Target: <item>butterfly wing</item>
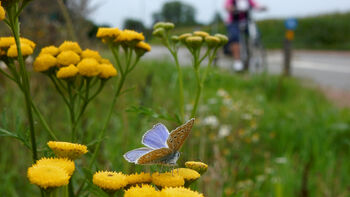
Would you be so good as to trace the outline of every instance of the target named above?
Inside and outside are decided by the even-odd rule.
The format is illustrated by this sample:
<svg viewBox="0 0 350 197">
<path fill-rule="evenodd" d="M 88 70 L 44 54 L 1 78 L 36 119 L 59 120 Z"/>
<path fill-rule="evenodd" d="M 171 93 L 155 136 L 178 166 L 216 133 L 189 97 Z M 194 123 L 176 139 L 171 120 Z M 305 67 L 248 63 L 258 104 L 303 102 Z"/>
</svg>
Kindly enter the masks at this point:
<svg viewBox="0 0 350 197">
<path fill-rule="evenodd" d="M 163 148 L 155 150 L 154 150 L 140 157 L 136 162 L 136 164 L 157 164 L 157 160 L 158 161 L 163 158 L 171 154 L 172 154 L 172 150 L 171 150 L 168 148 Z"/>
<path fill-rule="evenodd" d="M 168 148 L 168 147 L 166 142 L 169 136 L 169 132 L 168 130 L 164 125 L 159 123 L 160 124 L 157 124 L 150 130 L 145 133 L 142 139 L 142 142 L 144 145 L 153 149 Z"/>
<path fill-rule="evenodd" d="M 193 126 L 195 119 L 193 118 L 187 122 L 174 130 L 171 132 L 167 140 L 168 147 L 173 151 L 175 151 L 179 150 L 188 136 Z"/>
<path fill-rule="evenodd" d="M 141 148 L 135 149 L 128 152 L 124 154 L 124 158 L 129 162 L 132 163 L 136 163 L 137 160 L 144 155 L 154 150 L 152 149 L 147 147 L 143 147 Z"/>
</svg>

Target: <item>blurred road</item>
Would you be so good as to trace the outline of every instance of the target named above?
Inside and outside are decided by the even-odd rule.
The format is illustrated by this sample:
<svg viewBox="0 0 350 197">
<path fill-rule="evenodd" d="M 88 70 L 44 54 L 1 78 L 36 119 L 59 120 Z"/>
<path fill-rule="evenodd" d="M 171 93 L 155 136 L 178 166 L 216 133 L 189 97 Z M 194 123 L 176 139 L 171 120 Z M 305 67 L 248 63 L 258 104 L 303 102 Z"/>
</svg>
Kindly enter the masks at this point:
<svg viewBox="0 0 350 197">
<path fill-rule="evenodd" d="M 310 79 L 324 88 L 326 88 L 350 91 L 350 52 L 316 51 L 295 51 L 292 65 L 293 71 L 293 76 Z M 270 51 L 268 54 L 268 71 L 272 74 L 280 74 L 283 62 L 283 56 L 281 51 Z M 160 46 L 153 46 L 152 51 L 146 57 L 151 59 L 156 58 L 162 58 L 167 59 L 171 57 L 166 49 Z M 187 52 L 185 48 L 181 48 L 179 52 L 180 62 L 183 64 L 191 64 L 191 56 Z M 232 60 L 220 54 L 217 65 L 221 67 L 230 69 L 232 65 Z"/>
</svg>

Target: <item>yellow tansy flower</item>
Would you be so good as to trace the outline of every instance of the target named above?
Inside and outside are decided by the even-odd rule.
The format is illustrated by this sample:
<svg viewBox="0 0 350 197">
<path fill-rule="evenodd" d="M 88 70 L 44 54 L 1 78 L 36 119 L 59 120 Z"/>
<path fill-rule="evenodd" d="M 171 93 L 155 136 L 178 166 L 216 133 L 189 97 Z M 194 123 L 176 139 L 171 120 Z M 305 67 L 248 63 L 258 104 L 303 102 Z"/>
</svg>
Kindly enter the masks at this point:
<svg viewBox="0 0 350 197">
<path fill-rule="evenodd" d="M 162 197 L 204 197 L 204 195 L 197 192 L 193 191 L 192 190 L 181 187 L 176 187 L 178 188 L 166 188 L 164 189 L 160 192 Z"/>
<path fill-rule="evenodd" d="M 127 176 L 128 185 L 133 185 L 145 183 L 150 183 L 152 182 L 152 178 L 150 174 L 151 173 L 147 173 L 141 172 L 142 173 L 137 173 L 131 174 Z"/>
<path fill-rule="evenodd" d="M 109 59 L 106 59 L 102 58 L 99 62 L 102 64 L 112 64 Z"/>
<path fill-rule="evenodd" d="M 57 57 L 58 64 L 64 66 L 68 66 L 72 64 L 76 64 L 80 61 L 80 57 L 76 52 L 72 51 L 64 51 L 60 53 Z"/>
<path fill-rule="evenodd" d="M 1 5 L 1 1 L 0 3 L 0 21 L 4 20 L 5 18 L 6 13 L 3 7 Z"/>
<path fill-rule="evenodd" d="M 99 77 L 106 79 L 111 78 L 109 77 L 113 77 L 117 75 L 117 71 L 112 64 L 100 64 L 99 66 L 100 72 Z"/>
<path fill-rule="evenodd" d="M 221 44 L 220 42 L 221 46 L 225 45 L 229 40 L 227 36 L 222 34 L 215 34 L 215 37 L 219 38 L 221 42 Z"/>
<path fill-rule="evenodd" d="M 72 175 L 75 169 L 75 165 L 74 162 L 66 158 L 42 158 L 36 162 L 36 165 L 56 166 L 61 168 L 70 176 Z"/>
<path fill-rule="evenodd" d="M 100 61 L 102 58 L 99 53 L 98 51 L 90 50 L 91 49 L 87 49 L 83 51 L 81 55 L 83 59 L 84 58 L 93 58 L 97 60 L 98 61 Z"/>
<path fill-rule="evenodd" d="M 221 44 L 221 40 L 217 37 L 213 36 L 208 36 L 205 38 L 205 42 L 207 43 L 209 47 L 216 47 L 220 45 Z"/>
<path fill-rule="evenodd" d="M 139 33 L 135 31 L 126 29 L 124 30 L 120 33 L 120 34 L 115 40 L 116 43 L 127 42 L 135 42 L 135 44 L 138 42 L 143 41 L 145 39 L 142 33 Z"/>
<path fill-rule="evenodd" d="M 52 46 L 49 46 L 42 48 L 40 54 L 50 54 L 54 56 L 57 56 L 59 52 L 59 50 L 56 46 L 50 45 Z"/>
<path fill-rule="evenodd" d="M 177 168 L 179 169 L 174 169 L 173 172 L 175 174 L 177 174 L 183 177 L 186 183 L 184 183 L 188 185 L 190 184 L 194 181 L 200 178 L 200 174 L 196 171 L 188 168 Z"/>
<path fill-rule="evenodd" d="M 57 78 L 62 79 L 64 79 L 74 77 L 78 74 L 79 71 L 77 67 L 72 64 L 71 65 L 67 67 L 63 67 L 59 69 L 59 70 L 56 74 Z"/>
<path fill-rule="evenodd" d="M 33 184 L 37 185 L 43 189 L 60 187 L 61 186 L 67 185 L 69 181 L 69 176 L 64 169 L 54 165 L 33 165 L 32 167 L 28 168 L 27 176 L 28 176 L 29 181 Z"/>
<path fill-rule="evenodd" d="M 64 41 L 59 47 L 59 49 L 61 52 L 64 51 L 72 51 L 78 54 L 79 54 L 83 51 L 82 50 L 77 42 L 68 41 Z"/>
<path fill-rule="evenodd" d="M 53 56 L 49 54 L 40 54 L 35 60 L 33 64 L 33 67 L 36 72 L 43 72 L 49 70 L 51 68 L 56 66 L 57 64 L 57 59 Z"/>
<path fill-rule="evenodd" d="M 187 38 L 186 39 L 186 44 L 191 47 L 194 48 L 196 48 L 200 47 L 203 41 L 203 38 L 199 36 L 191 36 Z"/>
<path fill-rule="evenodd" d="M 93 176 L 93 184 L 94 184 L 103 189 L 111 192 L 119 190 L 125 187 L 127 184 L 126 176 L 124 174 L 115 172 L 103 171 L 98 171 L 100 172 L 96 172 Z"/>
<path fill-rule="evenodd" d="M 51 150 L 59 157 L 70 158 L 68 159 L 74 160 L 78 158 L 82 155 L 87 153 L 88 151 L 86 146 L 84 145 L 71 143 L 67 142 L 50 141 L 47 143 Z"/>
<path fill-rule="evenodd" d="M 32 48 L 34 49 L 36 45 L 34 42 L 26 38 L 20 38 L 20 42 L 23 43 L 27 44 Z"/>
<path fill-rule="evenodd" d="M 86 58 L 82 60 L 77 66 L 80 75 L 88 77 L 93 77 L 99 75 L 101 70 L 100 71 L 100 66 L 96 59 L 90 58 Z"/>
<path fill-rule="evenodd" d="M 156 173 L 152 174 L 152 183 L 157 186 L 164 187 L 175 187 L 184 186 L 185 182 L 183 177 L 177 174 L 173 173 L 165 172 L 167 173 Z"/>
<path fill-rule="evenodd" d="M 21 43 L 21 51 L 23 56 L 27 56 L 32 54 L 33 52 L 33 50 L 31 46 L 27 44 L 23 43 Z M 7 56 L 13 58 L 17 57 L 18 55 L 17 47 L 14 43 L 14 45 L 11 45 L 7 52 Z"/>
<path fill-rule="evenodd" d="M 148 52 L 151 51 L 151 46 L 145 42 L 141 41 L 143 42 L 139 42 L 136 46 L 136 48 L 142 49 Z"/>
<path fill-rule="evenodd" d="M 117 28 L 110 28 L 102 27 L 98 29 L 96 37 L 99 38 L 115 38 L 119 35 L 121 31 Z"/>
<path fill-rule="evenodd" d="M 202 31 L 196 31 L 192 34 L 194 34 L 194 36 L 199 36 L 203 38 L 203 39 L 207 37 L 208 36 L 210 35 L 206 32 Z"/>
<path fill-rule="evenodd" d="M 155 197 L 159 196 L 160 197 L 160 192 L 156 191 L 157 190 L 153 187 L 149 185 L 143 185 L 140 187 L 138 186 L 132 187 L 124 192 L 124 197 Z"/>
<path fill-rule="evenodd" d="M 179 36 L 180 41 L 181 41 L 185 42 L 187 38 L 192 36 L 192 34 L 190 33 L 185 33 Z"/>
<path fill-rule="evenodd" d="M 208 165 L 202 162 L 190 161 L 189 161 L 185 163 L 186 168 L 192 169 L 196 171 L 200 174 L 202 174 L 206 172 L 208 168 Z"/>
</svg>

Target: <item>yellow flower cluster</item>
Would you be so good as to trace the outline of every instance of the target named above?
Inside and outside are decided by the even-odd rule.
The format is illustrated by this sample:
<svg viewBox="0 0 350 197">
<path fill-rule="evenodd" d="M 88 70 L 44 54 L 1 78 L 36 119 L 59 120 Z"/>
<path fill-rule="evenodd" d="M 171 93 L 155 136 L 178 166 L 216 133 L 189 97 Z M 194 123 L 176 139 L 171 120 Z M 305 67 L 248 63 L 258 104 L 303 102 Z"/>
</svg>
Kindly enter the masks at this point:
<svg viewBox="0 0 350 197">
<path fill-rule="evenodd" d="M 124 174 L 115 172 L 103 171 L 99 171 L 93 175 L 93 184 L 94 184 L 103 189 L 111 192 L 119 190 L 123 188 L 127 185 L 127 178 Z"/>
<path fill-rule="evenodd" d="M 69 180 L 75 169 L 75 165 L 74 162 L 65 158 L 43 158 L 38 160 L 35 164 L 28 168 L 27 174 L 29 181 L 33 184 L 35 184 L 44 189 L 50 188 L 54 188 L 66 185 L 68 184 Z"/>
<path fill-rule="evenodd" d="M 82 155 L 87 153 L 88 151 L 86 146 L 84 145 L 71 143 L 67 142 L 49 141 L 47 144 L 49 147 L 56 155 L 57 156 L 61 158 L 68 158 L 72 160 L 74 160 L 78 158 Z"/>
<path fill-rule="evenodd" d="M 35 71 L 40 72 L 55 72 L 57 78 L 62 79 L 71 79 L 79 75 L 86 77 L 98 77 L 102 79 L 107 79 L 113 77 L 117 75 L 117 71 L 113 65 L 107 60 L 102 58 L 99 52 L 90 49 L 82 50 L 78 43 L 69 41 L 66 41 L 58 47 L 53 46 L 49 46 L 42 48 L 39 55 L 35 60 L 33 66 Z"/>
<path fill-rule="evenodd" d="M 0 37 L 0 59 L 2 56 L 6 56 L 10 58 L 16 58 L 18 55 L 17 46 L 14 37 Z M 35 48 L 36 44 L 32 41 L 28 39 L 24 38 L 20 38 L 21 50 L 23 56 L 28 56 L 32 54 Z"/>
<path fill-rule="evenodd" d="M 152 176 L 148 173 L 140 172 L 142 173 L 136 173 L 128 175 L 127 178 L 128 185 L 133 185 L 147 183 L 151 183 L 152 181 Z"/>
<path fill-rule="evenodd" d="M 0 3 L 0 21 L 4 20 L 5 18 L 6 13 L 3 7 L 1 5 L 1 1 Z"/>
<path fill-rule="evenodd" d="M 124 30 L 120 30 L 117 28 L 111 28 L 101 27 L 103 28 L 99 28 L 96 36 L 97 38 L 101 38 L 104 43 L 113 44 L 119 46 L 117 45 L 121 45 L 124 47 L 130 47 L 135 50 L 138 56 L 142 56 L 143 55 L 147 52 L 151 51 L 151 46 L 148 44 L 144 42 L 145 38 L 143 34 L 135 31 L 126 29 Z"/>
<path fill-rule="evenodd" d="M 124 197 L 204 197 L 204 195 L 186 188 L 182 187 L 169 187 L 165 188 L 160 191 L 158 191 L 153 187 L 149 185 L 142 185 L 140 186 L 136 186 L 129 189 L 125 191 Z"/>
<path fill-rule="evenodd" d="M 220 47 L 225 45 L 228 41 L 228 40 L 227 36 L 221 34 L 217 34 L 213 36 L 207 33 L 207 32 L 200 31 L 196 31 L 192 33 L 194 34 L 188 33 L 186 33 L 179 36 L 179 38 L 182 42 L 184 44 L 192 48 L 197 48 L 201 47 L 204 42 L 210 48 Z"/>
</svg>

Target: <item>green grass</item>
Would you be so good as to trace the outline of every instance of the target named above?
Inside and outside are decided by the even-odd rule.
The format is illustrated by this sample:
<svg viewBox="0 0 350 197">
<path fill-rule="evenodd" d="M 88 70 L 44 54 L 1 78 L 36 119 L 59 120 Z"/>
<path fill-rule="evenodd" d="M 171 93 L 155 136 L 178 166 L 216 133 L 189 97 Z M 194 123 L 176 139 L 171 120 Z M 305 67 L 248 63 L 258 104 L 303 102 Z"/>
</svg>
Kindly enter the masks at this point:
<svg viewBox="0 0 350 197">
<path fill-rule="evenodd" d="M 311 196 L 348 196 L 350 184 L 350 158 L 350 111 L 346 109 L 339 109 L 327 100 L 318 90 L 303 87 L 299 81 L 291 78 L 281 81 L 278 76 L 258 75 L 233 75 L 224 71 L 212 69 L 206 82 L 197 120 L 191 136 L 186 140 L 179 163 L 181 167 L 186 160 L 200 160 L 209 164 L 209 170 L 195 187 L 209 196 L 273 196 L 280 197 L 299 196 L 304 186 Z M 177 112 L 177 79 L 175 66 L 168 62 L 149 61 L 142 63 L 128 79 L 126 89 L 132 88 L 122 96 L 118 102 L 98 159 L 98 166 L 91 171 L 106 169 L 127 172 L 140 171 L 148 168 L 128 164 L 122 156 L 126 151 L 140 147 L 142 135 L 155 123 L 164 122 L 170 130 L 178 126 L 172 122 L 160 120 L 158 114 L 168 114 L 174 116 Z M 38 189 L 29 183 L 26 177 L 26 170 L 31 164 L 30 151 L 15 139 L 0 137 L 0 174 L 0 193 L 4 196 L 34 196 L 38 194 Z M 56 132 L 60 140 L 68 140 L 68 115 L 62 101 L 45 76 L 33 72 L 31 81 L 34 100 Z M 0 126 L 15 132 L 25 133 L 25 116 L 22 96 L 13 84 L 0 78 L 0 110 Z M 102 94 L 89 106 L 81 127 L 80 138 L 84 144 L 94 143 L 97 132 L 101 127 L 111 100 L 112 83 L 110 82 Z M 191 67 L 184 67 L 185 97 L 188 104 L 194 100 L 195 79 Z M 48 137 L 38 122 L 37 128 L 40 156 L 51 156 L 46 145 Z M 77 163 L 76 179 L 80 181 L 90 153 Z M 220 136 L 219 131 L 224 126 L 229 128 L 228 136 Z M 133 106 L 153 109 L 152 111 L 135 112 Z M 98 188 L 90 187 L 91 196 L 99 196 Z M 208 119 L 217 119 L 218 123 L 210 125 Z M 90 152 L 93 152 L 93 146 L 89 146 Z"/>
</svg>

